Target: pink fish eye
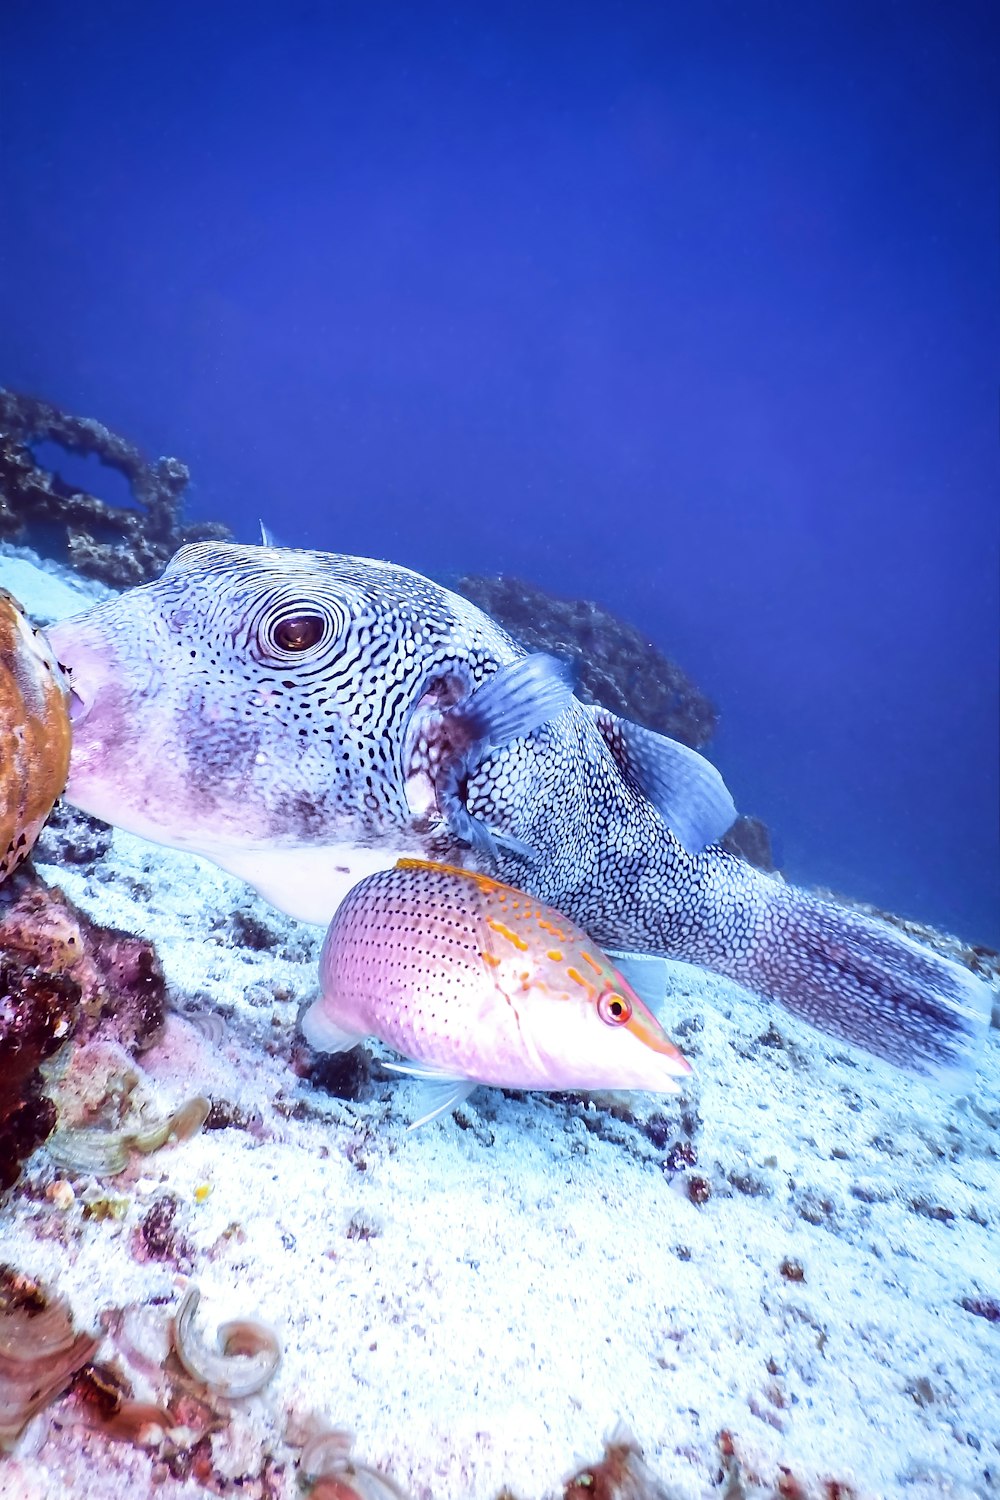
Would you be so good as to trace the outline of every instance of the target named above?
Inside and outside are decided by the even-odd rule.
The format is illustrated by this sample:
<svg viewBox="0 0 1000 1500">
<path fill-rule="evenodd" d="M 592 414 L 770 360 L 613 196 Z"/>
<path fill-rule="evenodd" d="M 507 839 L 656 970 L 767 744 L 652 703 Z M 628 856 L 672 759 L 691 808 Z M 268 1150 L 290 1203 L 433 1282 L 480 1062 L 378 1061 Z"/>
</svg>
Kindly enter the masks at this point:
<svg viewBox="0 0 1000 1500">
<path fill-rule="evenodd" d="M 607 1025 L 618 1026 L 628 1023 L 632 1015 L 632 1005 L 625 997 L 614 991 L 605 991 L 598 997 L 597 1008 L 600 1017 Z"/>
</svg>

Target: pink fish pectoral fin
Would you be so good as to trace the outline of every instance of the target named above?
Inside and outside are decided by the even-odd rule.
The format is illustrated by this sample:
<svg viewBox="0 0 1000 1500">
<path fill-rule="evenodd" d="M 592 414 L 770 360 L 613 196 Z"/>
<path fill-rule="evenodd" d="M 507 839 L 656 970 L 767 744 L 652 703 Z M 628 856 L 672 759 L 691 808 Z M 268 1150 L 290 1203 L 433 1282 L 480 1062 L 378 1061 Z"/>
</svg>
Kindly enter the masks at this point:
<svg viewBox="0 0 1000 1500">
<path fill-rule="evenodd" d="M 307 1042 L 316 1051 L 330 1053 L 348 1052 L 362 1040 L 362 1036 L 347 1031 L 337 1025 L 327 1014 L 322 997 L 310 1005 L 303 1014 L 300 1020 L 300 1029 Z"/>
<path fill-rule="evenodd" d="M 407 1131 L 412 1131 L 455 1108 L 467 1098 L 477 1085 L 475 1081 L 464 1078 L 457 1078 L 425 1065 L 414 1062 L 384 1063 L 390 1070 L 418 1080 L 423 1084 L 420 1096 L 422 1111 L 407 1127 Z"/>
</svg>

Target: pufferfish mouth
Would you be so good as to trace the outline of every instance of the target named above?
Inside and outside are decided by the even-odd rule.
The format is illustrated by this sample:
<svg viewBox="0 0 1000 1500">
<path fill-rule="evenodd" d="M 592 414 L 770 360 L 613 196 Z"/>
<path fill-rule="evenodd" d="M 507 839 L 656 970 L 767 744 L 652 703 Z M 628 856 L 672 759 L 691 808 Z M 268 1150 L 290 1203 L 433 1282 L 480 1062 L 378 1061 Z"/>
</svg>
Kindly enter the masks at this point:
<svg viewBox="0 0 1000 1500">
<path fill-rule="evenodd" d="M 83 684 L 74 679 L 73 669 L 62 662 L 58 662 L 59 667 L 69 687 L 69 699 L 68 708 L 71 724 L 78 725 L 86 718 L 93 706 L 93 694 L 87 696 L 83 688 Z"/>
<path fill-rule="evenodd" d="M 69 692 L 68 710 L 72 726 L 78 726 L 91 713 L 98 695 L 98 689 L 107 674 L 102 655 L 94 650 L 81 631 L 70 620 L 54 624 L 47 633 L 49 644 Z"/>
</svg>

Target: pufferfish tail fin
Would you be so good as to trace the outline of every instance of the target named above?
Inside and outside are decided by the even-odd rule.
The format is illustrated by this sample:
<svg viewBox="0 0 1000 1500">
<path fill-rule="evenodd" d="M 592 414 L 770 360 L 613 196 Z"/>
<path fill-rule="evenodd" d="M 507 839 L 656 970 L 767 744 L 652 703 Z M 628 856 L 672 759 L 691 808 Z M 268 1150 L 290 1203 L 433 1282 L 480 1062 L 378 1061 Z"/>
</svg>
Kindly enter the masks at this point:
<svg viewBox="0 0 1000 1500">
<path fill-rule="evenodd" d="M 960 964 L 944 957 L 885 922 L 796 889 L 769 882 L 770 887 L 755 942 L 734 976 L 776 999 L 817 1028 L 853 1042 L 892 1063 L 958 1089 L 969 1086 L 989 1026 L 994 990 Z"/>
</svg>

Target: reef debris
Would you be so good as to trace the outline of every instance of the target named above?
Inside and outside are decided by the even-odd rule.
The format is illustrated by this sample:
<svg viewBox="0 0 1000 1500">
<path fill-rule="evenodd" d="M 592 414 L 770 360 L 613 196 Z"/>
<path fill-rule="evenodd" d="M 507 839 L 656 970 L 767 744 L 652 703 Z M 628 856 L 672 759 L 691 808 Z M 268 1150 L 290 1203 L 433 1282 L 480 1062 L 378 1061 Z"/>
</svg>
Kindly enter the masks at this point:
<svg viewBox="0 0 1000 1500">
<path fill-rule="evenodd" d="M 406 1492 L 389 1476 L 380 1470 L 356 1460 L 353 1456 L 355 1436 L 348 1428 L 332 1427 L 317 1413 L 308 1413 L 300 1423 L 291 1422 L 285 1438 L 293 1446 L 300 1446 L 299 1474 L 308 1482 L 308 1500 L 408 1500 Z"/>
<path fill-rule="evenodd" d="M 68 685 L 42 633 L 32 627 L 18 601 L 7 590 L 0 588 L 0 881 L 24 861 L 67 780 L 71 741 Z"/>
<path fill-rule="evenodd" d="M 643 1461 L 642 1450 L 624 1423 L 620 1421 L 606 1442 L 603 1456 L 597 1463 L 583 1466 L 564 1481 L 562 1500 L 669 1500 L 669 1493 L 658 1481 Z"/>
<path fill-rule="evenodd" d="M 48 1297 L 39 1284 L 7 1264 L 0 1266 L 0 1448 L 10 1449 L 32 1417 L 68 1387 L 75 1373 L 91 1359 L 101 1341 L 93 1336 L 75 1331 L 67 1305 L 61 1299 Z"/>
<path fill-rule="evenodd" d="M 175 1316 L 173 1328 L 173 1345 L 178 1358 L 187 1373 L 211 1390 L 229 1399 L 240 1399 L 262 1390 L 274 1376 L 282 1358 L 281 1344 L 273 1330 L 256 1320 L 242 1319 L 224 1323 L 218 1328 L 217 1349 L 213 1350 L 198 1334 L 194 1322 L 201 1294 L 193 1287 L 188 1289 Z"/>
<path fill-rule="evenodd" d="M 162 457 L 150 463 L 133 444 L 94 419 L 72 415 L 43 400 L 0 388 L 0 536 L 20 540 L 31 537 L 33 527 L 57 525 L 63 532 L 68 562 L 80 573 L 119 587 L 129 587 L 157 576 L 175 551 L 187 541 L 230 538 L 229 528 L 213 522 L 181 524 L 183 497 L 190 478 L 188 467 L 176 458 Z M 31 444 L 49 440 L 70 453 L 96 456 L 101 463 L 125 475 L 135 501 L 135 509 L 113 506 L 67 483 L 54 471 L 38 461 Z"/>
<path fill-rule="evenodd" d="M 205 1096 L 194 1096 L 165 1117 L 136 1129 L 116 1131 L 87 1127 L 57 1129 L 48 1140 L 48 1153 L 56 1165 L 71 1172 L 114 1177 L 127 1168 L 132 1152 L 150 1156 L 171 1141 L 188 1140 L 202 1128 L 210 1110 L 210 1102 Z"/>
</svg>

